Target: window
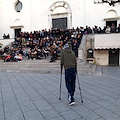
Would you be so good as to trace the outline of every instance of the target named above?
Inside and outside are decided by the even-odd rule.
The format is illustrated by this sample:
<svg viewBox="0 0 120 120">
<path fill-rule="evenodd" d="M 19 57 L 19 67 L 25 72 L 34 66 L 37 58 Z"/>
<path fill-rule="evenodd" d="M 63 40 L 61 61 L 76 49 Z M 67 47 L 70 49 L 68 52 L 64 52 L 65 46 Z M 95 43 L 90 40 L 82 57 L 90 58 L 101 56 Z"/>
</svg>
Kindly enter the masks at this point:
<svg viewBox="0 0 120 120">
<path fill-rule="evenodd" d="M 20 12 L 22 9 L 22 3 L 18 0 L 15 6 L 15 8 L 16 12 Z"/>
</svg>

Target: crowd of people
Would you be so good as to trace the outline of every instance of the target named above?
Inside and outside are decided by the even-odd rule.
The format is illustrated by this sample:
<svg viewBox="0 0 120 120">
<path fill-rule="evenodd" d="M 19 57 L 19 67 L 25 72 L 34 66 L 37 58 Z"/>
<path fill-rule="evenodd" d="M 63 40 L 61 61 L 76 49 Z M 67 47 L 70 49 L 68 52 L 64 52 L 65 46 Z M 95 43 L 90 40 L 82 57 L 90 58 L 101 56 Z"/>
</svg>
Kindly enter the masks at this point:
<svg viewBox="0 0 120 120">
<path fill-rule="evenodd" d="M 78 48 L 81 42 L 82 37 L 83 33 L 79 28 L 73 29 L 75 28 L 71 29 L 66 28 L 65 30 L 57 28 L 55 28 L 47 31 L 46 29 L 40 30 L 42 31 L 27 32 L 21 32 L 20 35 L 15 37 L 15 41 L 11 43 L 11 45 L 10 46 L 6 46 L 3 51 L 0 51 L 0 54 L 4 54 L 5 58 L 4 60 L 5 62 L 12 61 L 21 61 L 22 59 L 23 58 L 19 56 L 24 56 L 28 59 L 34 60 L 37 59 L 46 59 L 49 54 L 51 57 L 50 62 L 56 61 L 55 60 L 60 58 L 60 55 L 63 48 L 63 44 L 65 41 L 69 42 L 69 43 L 76 55 L 77 58 L 78 56 Z M 8 57 L 9 56 L 11 57 Z"/>
<path fill-rule="evenodd" d="M 9 39 L 10 37 L 10 35 L 8 34 L 6 35 L 5 33 L 3 36 L 3 39 Z"/>
<path fill-rule="evenodd" d="M 116 32 L 120 33 L 120 23 L 117 29 L 113 23 L 111 27 L 109 25 L 101 29 L 102 28 L 95 25 L 93 28 L 86 26 L 85 28 L 81 27 L 74 28 L 74 27 L 71 29 L 65 28 L 67 29 L 52 28 L 48 30 L 47 29 L 39 30 L 28 32 L 19 32 L 21 33 L 17 36 L 15 38 L 14 42 L 11 43 L 11 45 L 5 47 L 4 50 L 0 50 L 0 55 L 4 55 L 5 56 L 4 61 L 21 61 L 22 59 L 21 55 L 22 56 L 24 56 L 28 59 L 33 59 L 31 60 L 40 59 L 46 58 L 49 54 L 51 57 L 50 63 L 60 58 L 60 54 L 63 48 L 63 43 L 67 41 L 70 45 L 75 53 L 76 57 L 78 57 L 78 50 L 83 34 L 92 34 L 111 33 L 116 33 Z M 9 34 L 7 35 L 4 34 L 3 39 L 9 38 Z M 6 57 L 9 56 L 11 57 Z M 8 58 L 10 59 L 5 59 Z"/>
<path fill-rule="evenodd" d="M 95 26 L 91 28 L 90 26 L 88 27 L 87 25 L 84 29 L 85 32 L 86 30 L 86 34 L 95 34 L 108 33 L 120 33 L 120 23 L 117 28 L 113 22 L 111 26 L 109 25 L 102 27 L 104 28 L 98 27 L 96 24 Z"/>
</svg>

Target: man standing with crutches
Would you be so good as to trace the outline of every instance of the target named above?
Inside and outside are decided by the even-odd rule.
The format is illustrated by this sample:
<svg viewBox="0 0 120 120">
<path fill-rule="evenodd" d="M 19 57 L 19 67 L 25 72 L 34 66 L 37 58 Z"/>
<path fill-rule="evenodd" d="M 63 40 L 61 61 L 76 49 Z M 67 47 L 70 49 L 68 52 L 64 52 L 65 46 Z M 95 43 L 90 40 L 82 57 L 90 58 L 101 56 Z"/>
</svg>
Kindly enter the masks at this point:
<svg viewBox="0 0 120 120">
<path fill-rule="evenodd" d="M 76 75 L 77 71 L 77 62 L 75 54 L 69 46 L 67 42 L 64 42 L 63 52 L 62 50 L 61 55 L 61 73 L 62 75 L 62 70 L 64 65 L 65 73 L 65 81 L 66 87 L 68 91 L 68 97 L 70 101 L 69 106 L 70 104 L 70 106 L 75 104 L 74 96 L 75 88 Z"/>
</svg>

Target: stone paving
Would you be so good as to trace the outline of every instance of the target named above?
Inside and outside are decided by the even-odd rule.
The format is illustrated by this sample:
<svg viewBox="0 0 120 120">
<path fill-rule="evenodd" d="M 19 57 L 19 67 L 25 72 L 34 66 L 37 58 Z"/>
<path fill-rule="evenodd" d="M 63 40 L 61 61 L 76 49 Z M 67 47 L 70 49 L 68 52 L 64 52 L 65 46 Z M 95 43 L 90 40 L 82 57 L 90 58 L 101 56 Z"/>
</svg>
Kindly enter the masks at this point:
<svg viewBox="0 0 120 120">
<path fill-rule="evenodd" d="M 94 75 L 96 76 L 88 75 L 78 75 L 79 77 L 81 88 L 82 89 L 83 103 L 81 103 L 81 101 L 77 80 L 76 82 L 76 86 L 75 99 L 76 103 L 73 107 L 68 105 L 69 102 L 67 98 L 67 91 L 65 86 L 64 77 L 64 73 L 62 76 L 62 89 L 61 100 L 59 100 L 60 74 L 50 74 L 28 73 L 18 73 L 0 72 L 0 120 L 120 120 L 120 67 L 102 67 L 102 72 L 104 73 L 100 76 Z"/>
</svg>

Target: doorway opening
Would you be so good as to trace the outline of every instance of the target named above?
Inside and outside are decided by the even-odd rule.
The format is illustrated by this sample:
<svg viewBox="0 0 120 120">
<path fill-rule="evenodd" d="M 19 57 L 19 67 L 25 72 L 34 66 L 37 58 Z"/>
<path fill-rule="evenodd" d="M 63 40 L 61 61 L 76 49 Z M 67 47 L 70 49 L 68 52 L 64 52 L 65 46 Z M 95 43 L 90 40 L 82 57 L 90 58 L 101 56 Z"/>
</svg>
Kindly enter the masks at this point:
<svg viewBox="0 0 120 120">
<path fill-rule="evenodd" d="M 63 28 L 65 30 L 67 26 L 67 17 L 65 18 L 60 18 L 52 19 L 52 28 L 58 28 L 62 29 Z"/>
<path fill-rule="evenodd" d="M 106 21 L 106 27 L 108 24 L 111 28 L 112 24 L 116 25 L 114 26 L 117 27 L 117 20 L 113 21 Z"/>
<path fill-rule="evenodd" d="M 110 49 L 109 52 L 109 65 L 114 65 L 119 66 L 119 49 Z"/>
<path fill-rule="evenodd" d="M 15 37 L 18 36 L 16 37 L 20 37 L 21 28 L 17 29 L 14 29 L 15 33 Z"/>
<path fill-rule="evenodd" d="M 47 24 L 49 24 L 49 28 L 61 28 L 65 29 L 67 26 L 67 28 L 71 28 L 72 26 L 72 11 L 70 6 L 67 2 L 63 1 L 58 1 L 54 3 L 50 6 L 48 16 L 49 23 Z"/>
</svg>

